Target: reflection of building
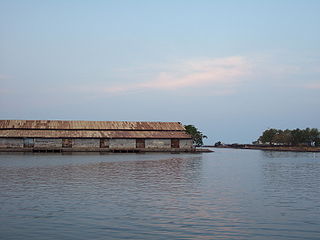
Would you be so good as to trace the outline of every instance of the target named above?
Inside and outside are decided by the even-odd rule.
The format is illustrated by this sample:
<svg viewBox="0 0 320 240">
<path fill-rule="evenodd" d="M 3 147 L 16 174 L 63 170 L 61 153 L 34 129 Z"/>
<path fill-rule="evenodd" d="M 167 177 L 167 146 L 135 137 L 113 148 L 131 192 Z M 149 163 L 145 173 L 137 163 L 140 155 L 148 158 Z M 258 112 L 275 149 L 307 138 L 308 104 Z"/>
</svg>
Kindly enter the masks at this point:
<svg viewBox="0 0 320 240">
<path fill-rule="evenodd" d="M 185 128 L 181 123 L 175 122 L 126 122 L 104 121 L 69 121 L 47 120 L 0 120 L 0 151 L 81 151 L 122 152 L 173 151 L 174 152 L 189 151 L 193 151 L 191 136 L 185 132 Z"/>
</svg>

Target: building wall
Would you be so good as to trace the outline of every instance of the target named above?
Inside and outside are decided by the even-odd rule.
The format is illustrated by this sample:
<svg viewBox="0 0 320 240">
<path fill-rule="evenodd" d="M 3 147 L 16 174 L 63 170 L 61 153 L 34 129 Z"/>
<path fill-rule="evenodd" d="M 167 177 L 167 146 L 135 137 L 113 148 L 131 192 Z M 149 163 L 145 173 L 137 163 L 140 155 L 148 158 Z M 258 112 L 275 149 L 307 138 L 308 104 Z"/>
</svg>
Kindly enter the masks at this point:
<svg viewBox="0 0 320 240">
<path fill-rule="evenodd" d="M 131 149 L 136 148 L 136 139 L 110 139 L 109 146 L 110 149 Z"/>
<path fill-rule="evenodd" d="M 34 147 L 37 148 L 49 148 L 47 149 L 54 148 L 61 148 L 62 146 L 62 139 L 45 138 L 35 138 L 34 141 Z"/>
<path fill-rule="evenodd" d="M 73 139 L 72 146 L 72 148 L 100 148 L 100 139 Z"/>
<path fill-rule="evenodd" d="M 167 149 L 171 148 L 171 139 L 146 139 L 145 142 L 145 148 L 152 148 Z"/>
<path fill-rule="evenodd" d="M 187 149 L 193 148 L 191 147 L 193 146 L 192 139 L 180 139 L 180 148 Z"/>
<path fill-rule="evenodd" d="M 23 148 L 23 139 L 21 138 L 0 138 L 0 148 Z"/>
<path fill-rule="evenodd" d="M 105 139 L 103 146 L 103 148 L 118 149 L 136 149 L 136 139 Z M 46 149 L 58 148 L 56 149 L 62 148 L 62 139 L 44 138 L 34 138 L 34 146 L 30 146 L 30 148 L 38 148 Z M 85 148 L 90 149 L 95 149 L 99 150 L 101 145 L 100 144 L 100 139 L 72 139 L 72 149 L 81 149 L 85 150 Z M 145 139 L 145 149 L 171 149 L 171 139 Z M 0 138 L 0 148 L 24 148 L 24 138 Z M 192 149 L 192 140 L 188 139 L 179 139 L 179 149 Z"/>
</svg>

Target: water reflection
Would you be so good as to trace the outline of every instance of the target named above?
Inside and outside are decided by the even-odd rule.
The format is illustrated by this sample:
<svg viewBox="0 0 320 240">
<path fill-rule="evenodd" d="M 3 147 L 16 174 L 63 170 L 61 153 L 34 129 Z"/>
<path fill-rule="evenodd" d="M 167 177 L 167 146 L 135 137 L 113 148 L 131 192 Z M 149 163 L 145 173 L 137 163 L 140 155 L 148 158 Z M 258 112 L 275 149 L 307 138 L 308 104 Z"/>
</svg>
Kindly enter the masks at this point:
<svg viewBox="0 0 320 240">
<path fill-rule="evenodd" d="M 270 212 L 266 214 L 268 222 L 273 223 L 277 223 L 279 228 L 283 224 L 282 230 L 303 238 L 303 234 L 312 232 L 314 236 L 320 236 L 318 231 L 313 232 L 314 226 L 319 225 L 320 220 L 319 216 L 320 210 L 320 205 L 317 199 L 320 197 L 320 159 L 318 154 L 312 153 L 282 152 L 261 152 L 263 157 L 262 162 L 263 184 L 264 208 L 269 210 Z M 303 231 L 294 228 L 303 217 Z"/>
<path fill-rule="evenodd" d="M 315 239 L 320 236 L 319 225 L 320 206 L 319 201 L 320 161 L 304 154 L 292 155 L 279 153 L 271 154 L 258 151 L 226 150 L 218 150 L 214 153 L 200 155 L 186 154 L 173 155 L 169 154 L 76 154 L 66 155 L 52 154 L 0 155 L 0 239 L 164 239 L 308 239 Z"/>
<path fill-rule="evenodd" d="M 262 157 L 271 158 L 293 158 L 291 159 L 300 158 L 314 158 L 312 159 L 320 158 L 320 153 L 318 152 L 294 152 L 276 151 L 258 151 L 264 156 Z"/>
<path fill-rule="evenodd" d="M 10 182 L 14 179 L 14 184 L 21 188 L 29 187 L 36 187 L 43 184 L 47 185 L 56 184 L 71 187 L 75 187 L 80 183 L 91 183 L 96 186 L 105 187 L 105 188 L 114 186 L 128 185 L 137 186 L 141 183 L 165 190 L 169 190 L 177 187 L 177 191 L 183 191 L 183 187 L 191 188 L 194 182 L 198 181 L 201 162 L 199 161 L 199 157 L 193 157 L 189 158 L 173 158 L 156 160 L 109 162 L 86 163 L 77 165 L 64 165 L 41 167 L 14 167 L 2 168 L 0 171 L 7 174 L 1 174 L 1 181 L 4 186 L 11 186 L 5 182 Z"/>
</svg>

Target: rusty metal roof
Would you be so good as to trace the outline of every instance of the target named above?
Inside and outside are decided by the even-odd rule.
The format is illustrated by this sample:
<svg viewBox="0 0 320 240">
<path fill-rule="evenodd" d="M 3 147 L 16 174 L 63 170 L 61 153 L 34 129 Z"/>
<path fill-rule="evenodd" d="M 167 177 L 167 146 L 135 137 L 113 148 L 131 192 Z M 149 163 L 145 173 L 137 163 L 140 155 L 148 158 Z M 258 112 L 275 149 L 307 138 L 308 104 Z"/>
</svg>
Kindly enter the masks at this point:
<svg viewBox="0 0 320 240">
<path fill-rule="evenodd" d="M 28 129 L 22 130 L 17 130 L 13 129 L 7 130 L 0 130 L 0 137 L 7 137 L 14 138 L 12 137 L 25 138 L 29 137 L 32 138 L 158 138 L 165 139 L 169 138 L 190 139 L 191 137 L 184 131 L 124 131 L 118 130 L 114 131 L 96 130 L 26 130 Z"/>
<path fill-rule="evenodd" d="M 183 125 L 178 122 L 143 122 L 121 121 L 74 121 L 52 120 L 0 120 L 0 129 L 41 129 L 74 130 L 136 130 L 146 130 L 179 131 L 184 131 L 185 129 Z"/>
</svg>

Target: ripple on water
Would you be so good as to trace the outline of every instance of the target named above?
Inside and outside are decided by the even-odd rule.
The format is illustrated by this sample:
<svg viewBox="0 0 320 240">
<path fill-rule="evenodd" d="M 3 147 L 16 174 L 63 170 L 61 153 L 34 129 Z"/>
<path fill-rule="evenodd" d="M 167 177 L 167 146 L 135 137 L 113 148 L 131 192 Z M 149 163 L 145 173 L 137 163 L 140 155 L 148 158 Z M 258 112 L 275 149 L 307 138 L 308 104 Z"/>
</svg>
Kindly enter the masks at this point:
<svg viewBox="0 0 320 240">
<path fill-rule="evenodd" d="M 256 151 L 222 149 L 213 153 L 197 155 L 191 154 L 75 154 L 71 155 L 53 154 L 0 154 L 0 239 L 156 239 L 320 239 L 320 188 L 320 155 L 281 153 L 267 153 Z"/>
</svg>

